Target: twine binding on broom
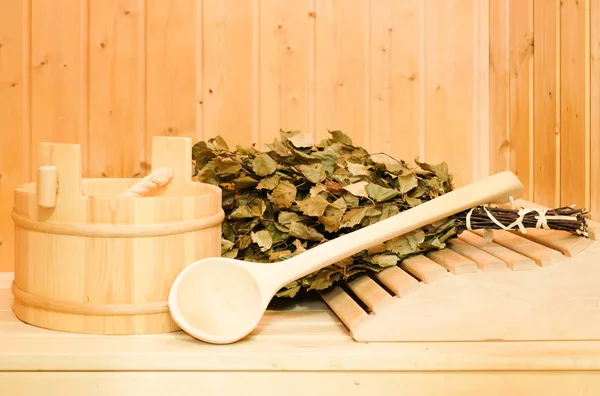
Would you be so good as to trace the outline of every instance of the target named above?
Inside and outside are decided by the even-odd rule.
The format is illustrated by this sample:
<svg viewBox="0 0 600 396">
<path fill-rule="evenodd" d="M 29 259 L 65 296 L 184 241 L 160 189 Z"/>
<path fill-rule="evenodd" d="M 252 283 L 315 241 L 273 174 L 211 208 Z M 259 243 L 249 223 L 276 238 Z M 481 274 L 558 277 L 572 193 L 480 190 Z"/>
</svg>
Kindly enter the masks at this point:
<svg viewBox="0 0 600 396">
<path fill-rule="evenodd" d="M 512 210 L 517 217 L 511 223 L 507 224 L 507 217 L 513 214 L 509 211 L 498 209 L 499 213 L 505 214 L 504 223 L 497 218 L 486 206 L 475 207 L 468 210 L 465 215 L 464 225 L 465 229 L 471 231 L 475 229 L 484 229 L 484 237 L 487 242 L 491 242 L 493 234 L 492 229 L 497 228 L 492 225 L 488 228 L 479 211 L 478 222 L 477 226 L 473 224 L 473 216 L 476 210 L 483 211 L 492 224 L 496 225 L 498 229 L 509 231 L 517 228 L 523 234 L 527 234 L 527 228 L 546 229 L 561 229 L 561 227 L 554 227 L 548 222 L 553 221 L 555 225 L 559 222 L 575 222 L 574 225 L 580 224 L 580 227 L 569 231 L 580 235 L 587 236 L 585 217 L 585 212 L 576 212 L 572 215 L 556 214 L 550 214 L 547 212 L 559 212 L 567 208 L 573 209 L 574 205 L 564 208 L 555 209 L 555 210 L 540 208 L 523 207 L 516 211 L 513 197 L 510 197 L 510 201 Z M 531 213 L 536 213 L 536 215 L 529 218 L 526 226 L 525 221 L 525 216 Z M 535 218 L 535 223 L 531 220 Z M 581 215 L 579 218 L 577 214 Z"/>
</svg>

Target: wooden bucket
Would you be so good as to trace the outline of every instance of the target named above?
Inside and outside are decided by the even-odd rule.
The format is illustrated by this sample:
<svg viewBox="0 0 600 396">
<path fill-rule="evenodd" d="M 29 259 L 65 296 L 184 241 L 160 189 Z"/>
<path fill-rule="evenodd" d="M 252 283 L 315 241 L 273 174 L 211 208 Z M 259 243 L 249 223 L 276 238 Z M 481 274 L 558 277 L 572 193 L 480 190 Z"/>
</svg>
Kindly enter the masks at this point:
<svg viewBox="0 0 600 396">
<path fill-rule="evenodd" d="M 155 137 L 153 141 L 152 172 L 164 166 L 173 170 L 173 178 L 150 196 L 117 197 L 141 179 L 82 179 L 80 146 L 72 144 L 39 143 L 37 182 L 18 186 L 12 216 L 15 227 L 15 275 L 12 287 L 15 314 L 22 321 L 42 328 L 79 333 L 102 334 L 142 334 L 170 332 L 180 330 L 170 317 L 167 302 L 172 282 L 183 268 L 199 259 L 221 255 L 221 226 L 224 216 L 221 201 L 221 190 L 216 186 L 192 181 L 191 138 Z"/>
</svg>

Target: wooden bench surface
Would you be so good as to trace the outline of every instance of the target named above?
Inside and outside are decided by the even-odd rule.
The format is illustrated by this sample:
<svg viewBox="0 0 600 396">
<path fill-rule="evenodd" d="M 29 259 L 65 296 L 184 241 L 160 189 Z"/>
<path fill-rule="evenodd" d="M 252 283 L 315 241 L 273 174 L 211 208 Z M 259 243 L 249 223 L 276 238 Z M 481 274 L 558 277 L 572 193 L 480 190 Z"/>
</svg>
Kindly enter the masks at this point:
<svg viewBox="0 0 600 396">
<path fill-rule="evenodd" d="M 228 345 L 211 345 L 200 342 L 181 332 L 168 334 L 137 336 L 104 336 L 71 334 L 37 328 L 20 322 L 11 312 L 12 296 L 9 288 L 13 274 L 0 274 L 0 388 L 10 390 L 5 395 L 115 395 L 119 394 L 164 395 L 167 391 L 179 395 L 218 395 L 238 393 L 269 395 L 304 395 L 308 392 L 343 392 L 344 396 L 376 392 L 383 395 L 402 389 L 410 394 L 428 394 L 462 395 L 469 390 L 483 390 L 488 395 L 503 395 L 512 390 L 518 390 L 517 394 L 536 394 L 553 395 L 574 394 L 583 395 L 600 394 L 600 375 L 590 376 L 589 372 L 600 372 L 600 341 L 544 342 L 437 342 L 361 343 L 353 341 L 346 328 L 324 303 L 315 301 L 298 304 L 294 308 L 268 311 L 254 333 L 240 342 Z"/>
</svg>

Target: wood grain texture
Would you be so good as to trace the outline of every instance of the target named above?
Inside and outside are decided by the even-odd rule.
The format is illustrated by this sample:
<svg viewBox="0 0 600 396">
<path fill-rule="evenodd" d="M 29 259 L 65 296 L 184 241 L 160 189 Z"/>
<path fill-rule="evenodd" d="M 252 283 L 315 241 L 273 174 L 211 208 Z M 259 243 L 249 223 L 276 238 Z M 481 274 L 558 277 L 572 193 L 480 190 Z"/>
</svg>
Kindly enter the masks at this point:
<svg viewBox="0 0 600 396">
<path fill-rule="evenodd" d="M 145 4 L 136 0 L 91 0 L 90 5 L 90 38 L 89 51 L 90 57 L 89 102 L 89 144 L 92 148 L 89 153 L 89 177 L 119 177 L 123 175 L 129 177 L 141 174 L 144 159 L 145 145 L 145 67 Z"/>
<path fill-rule="evenodd" d="M 542 394 L 546 396 L 559 396 L 573 392 L 581 396 L 596 395 L 600 388 L 600 381 L 597 376 L 597 371 L 554 371 L 546 370 L 521 372 L 504 370 L 500 375 L 497 371 L 458 372 L 452 371 L 431 373 L 423 371 L 411 372 L 359 370 L 354 372 L 346 371 L 332 373 L 285 369 L 281 372 L 269 371 L 260 372 L 244 371 L 154 371 L 132 372 L 78 372 L 74 371 L 54 373 L 10 372 L 0 372 L 0 380 L 11 393 L 26 396 L 35 396 L 42 392 L 46 396 L 77 396 L 83 393 L 89 396 L 100 396 L 110 394 L 128 394 L 133 388 L 147 396 L 161 396 L 176 389 L 178 396 L 194 396 L 201 392 L 202 396 L 217 396 L 242 392 L 276 395 L 282 387 L 290 387 L 285 396 L 301 396 L 306 394 L 305 387 L 317 387 L 328 394 L 339 392 L 347 396 L 361 396 L 366 393 L 380 395 L 392 393 L 400 389 L 409 394 L 461 396 L 467 394 L 474 389 L 488 389 L 487 396 L 503 396 L 518 389 L 521 395 Z M 323 352 L 317 360 L 326 360 L 329 354 Z M 74 385 L 63 390 L 61 385 L 68 382 Z"/>
<path fill-rule="evenodd" d="M 146 152 L 151 153 L 152 136 L 173 136 L 192 137 L 195 141 L 201 137 L 202 129 L 197 127 L 197 122 L 201 93 L 198 88 L 198 75 L 202 70 L 198 52 L 197 40 L 201 39 L 197 31 L 201 23 L 198 19 L 202 2 L 195 0 L 179 0 L 175 1 L 148 0 L 143 4 L 146 8 L 146 36 L 145 40 L 146 56 L 146 124 Z"/>
<path fill-rule="evenodd" d="M 586 138 L 589 134 L 585 126 L 585 121 L 587 110 L 585 106 L 586 78 L 585 54 L 586 34 L 586 24 L 585 19 L 586 5 L 590 0 L 562 0 L 560 12 L 561 22 L 561 31 L 567 33 L 561 35 L 561 62 L 560 66 L 561 74 L 561 156 L 561 203 L 565 205 L 575 204 L 579 207 L 589 207 L 586 189 L 587 182 L 586 177 L 589 171 L 586 167 L 586 163 L 588 155 L 587 148 L 589 144 Z"/>
<path fill-rule="evenodd" d="M 533 115 L 534 119 L 533 154 L 533 171 L 534 189 L 531 195 L 531 199 L 542 205 L 557 207 L 560 203 L 560 148 L 559 144 L 560 100 L 558 99 L 557 80 L 559 81 L 559 68 L 557 64 L 560 60 L 558 51 L 557 32 L 560 32 L 559 28 L 560 16 L 557 12 L 557 4 L 561 1 L 534 0 L 534 35 L 535 41 L 533 82 L 534 86 L 534 104 Z"/>
<path fill-rule="evenodd" d="M 312 0 L 304 0 L 293 2 L 283 2 L 276 0 L 264 0 L 260 2 L 259 18 L 260 68 L 260 89 L 258 106 L 259 116 L 259 138 L 256 144 L 270 143 L 273 137 L 277 135 L 280 129 L 314 132 L 314 99 L 313 95 L 314 83 L 309 77 L 313 70 L 315 43 L 314 9 Z"/>
<path fill-rule="evenodd" d="M 179 396 L 214 395 L 244 393 L 276 395 L 287 387 L 286 395 L 295 396 L 305 395 L 307 386 L 329 394 L 342 391 L 344 395 L 394 394 L 399 388 L 410 394 L 461 395 L 472 393 L 473 389 L 490 389 L 485 395 L 496 396 L 509 394 L 517 388 L 521 394 L 539 394 L 555 396 L 575 393 L 579 395 L 596 395 L 600 386 L 597 378 L 600 343 L 596 341 L 567 342 L 553 341 L 506 342 L 491 340 L 476 342 L 431 342 L 355 343 L 341 321 L 321 301 L 306 301 L 267 311 L 251 336 L 243 342 L 224 347 L 197 342 L 184 333 L 118 337 L 71 334 L 46 330 L 22 323 L 10 311 L 13 300 L 9 290 L 0 285 L 0 381 L 9 394 L 59 396 L 125 394 L 139 392 L 149 396 L 165 395 L 176 389 Z M 65 388 L 65 381 L 73 385 Z"/>
<path fill-rule="evenodd" d="M 0 7 L 2 13 L 0 27 L 0 272 L 11 271 L 13 267 L 14 235 L 13 225 L 10 216 L 14 200 L 14 190 L 16 186 L 27 181 L 30 176 L 30 155 L 31 129 L 30 118 L 31 112 L 29 92 L 30 86 L 29 32 L 27 23 L 23 26 L 23 22 L 29 22 L 30 8 L 30 2 L 25 0 L 18 1 L 10 0 L 0 0 Z"/>
<path fill-rule="evenodd" d="M 492 174 L 509 168 L 510 148 L 509 101 L 510 97 L 509 82 L 509 13 L 508 2 L 504 0 L 489 0 L 490 14 L 489 18 L 490 42 L 489 68 L 490 80 L 489 84 L 490 94 L 489 104 L 490 108 L 489 133 L 489 169 Z"/>
<path fill-rule="evenodd" d="M 370 15 L 369 0 L 330 0 L 316 2 L 316 57 L 315 66 L 316 94 L 315 133 L 317 140 L 330 137 L 328 130 L 343 130 L 353 138 L 354 143 L 364 145 L 370 135 L 369 124 L 369 64 L 368 60 Z"/>
<path fill-rule="evenodd" d="M 383 152 L 412 163 L 416 156 L 428 162 L 447 161 L 457 187 L 490 173 L 510 169 L 516 172 L 527 188 L 526 198 L 548 206 L 575 204 L 591 209 L 594 220 L 600 218 L 599 166 L 600 132 L 598 0 L 546 0 L 435 1 L 401 0 L 250 1 L 240 4 L 234 0 L 38 0 L 6 1 L 0 16 L 0 100 L 3 104 L 0 155 L 0 270 L 12 269 L 12 225 L 9 217 L 15 185 L 31 180 L 35 145 L 41 141 L 81 143 L 84 177 L 127 177 L 147 174 L 151 165 L 150 143 L 153 136 L 188 136 L 196 140 L 222 135 L 231 146 L 256 144 L 257 149 L 277 136 L 280 128 L 310 131 L 318 139 L 328 137 L 327 129 L 341 129 L 372 152 Z"/>
<path fill-rule="evenodd" d="M 592 219 L 597 221 L 600 220 L 600 110 L 600 70 L 600 0 L 591 0 L 590 9 L 590 80 L 589 84 L 590 100 L 590 173 L 590 209 L 592 212 Z"/>
<path fill-rule="evenodd" d="M 598 339 L 599 323 L 594 316 L 600 310 L 592 297 L 599 295 L 594 274 L 600 272 L 596 261 L 600 252 L 600 243 L 596 240 L 585 250 L 573 256 L 507 231 L 494 229 L 492 242 L 484 242 L 480 230 L 473 232 L 465 231 L 459 237 L 467 244 L 483 253 L 494 255 L 510 264 L 503 270 L 483 268 L 488 259 L 470 254 L 477 262 L 454 250 L 446 249 L 408 258 L 397 265 L 417 279 L 422 286 L 400 296 L 395 294 L 394 289 L 386 290 L 365 274 L 349 282 L 320 292 L 324 300 L 346 326 L 355 340 L 360 342 L 475 341 L 495 340 L 512 341 L 541 340 L 585 340 Z M 547 241 L 566 242 L 560 232 L 550 232 Z M 349 307 L 364 307 L 361 321 L 349 319 L 362 315 L 355 309 L 350 312 Z M 526 267 L 523 258 L 530 262 Z"/>
<path fill-rule="evenodd" d="M 418 0 L 397 1 L 393 0 L 382 0 L 377 7 L 371 8 L 369 55 L 370 96 L 368 100 L 370 123 L 365 143 L 372 152 L 380 152 L 391 153 L 394 157 L 411 162 L 420 152 L 424 135 L 424 92 L 425 80 L 424 47 L 426 27 L 420 22 L 424 19 L 425 2 Z M 397 25 L 398 20 L 406 21 Z"/>
<path fill-rule="evenodd" d="M 509 162 L 509 167 L 521 180 L 525 187 L 524 199 L 531 196 L 533 186 L 532 169 L 533 159 L 531 155 L 533 144 L 532 106 L 531 99 L 532 91 L 531 87 L 534 46 L 533 29 L 533 0 L 509 0 L 509 69 L 509 122 L 510 134 L 509 143 L 510 147 Z"/>
<path fill-rule="evenodd" d="M 258 37 L 259 1 L 255 0 L 240 2 L 234 2 L 227 0 L 203 0 L 202 17 L 202 70 L 197 70 L 195 75 L 202 76 L 203 96 L 203 135 L 205 139 L 220 135 L 235 148 L 236 144 L 244 145 L 259 144 L 260 137 L 258 104 L 260 99 L 259 87 L 260 81 Z"/>
<path fill-rule="evenodd" d="M 84 157 L 82 171 L 87 174 L 89 170 L 89 117 L 88 33 L 89 13 L 88 2 L 77 0 L 43 0 L 31 2 L 31 71 L 32 143 L 43 141 L 62 143 L 81 143 Z M 30 152 L 31 162 L 35 157 L 35 152 Z"/>
<path fill-rule="evenodd" d="M 434 0 L 426 0 L 424 24 L 426 29 L 425 48 L 425 128 L 425 139 L 422 160 L 434 163 L 445 161 L 454 174 L 456 183 L 462 185 L 473 181 L 473 163 L 462 158 L 472 158 L 475 131 L 473 127 L 473 120 L 476 108 L 473 84 L 474 66 L 473 58 L 474 50 L 474 0 L 452 0 L 441 2 Z M 453 44 L 460 41 L 461 45 L 457 46 Z"/>
</svg>

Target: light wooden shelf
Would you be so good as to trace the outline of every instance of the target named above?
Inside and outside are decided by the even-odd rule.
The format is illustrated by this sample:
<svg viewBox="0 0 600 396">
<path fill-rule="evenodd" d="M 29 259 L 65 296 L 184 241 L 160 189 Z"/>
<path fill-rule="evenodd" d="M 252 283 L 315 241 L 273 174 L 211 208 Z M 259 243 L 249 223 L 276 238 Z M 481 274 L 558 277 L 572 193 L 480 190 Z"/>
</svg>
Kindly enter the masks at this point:
<svg viewBox="0 0 600 396">
<path fill-rule="evenodd" d="M 10 274 L 0 274 L 0 382 L 3 395 L 163 395 L 170 392 L 179 396 L 194 395 L 303 395 L 307 393 L 355 395 L 374 394 L 449 395 L 483 394 L 490 395 L 520 394 L 567 395 L 597 395 L 600 390 L 600 341 L 540 342 L 426 342 L 362 343 L 354 341 L 346 328 L 323 302 L 315 301 L 298 304 L 294 308 L 268 311 L 255 332 L 246 339 L 232 345 L 212 345 L 201 343 L 181 332 L 158 335 L 126 336 L 103 336 L 72 334 L 41 329 L 19 322 L 11 312 Z"/>
</svg>

